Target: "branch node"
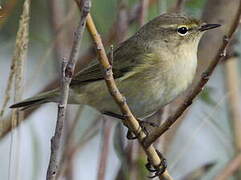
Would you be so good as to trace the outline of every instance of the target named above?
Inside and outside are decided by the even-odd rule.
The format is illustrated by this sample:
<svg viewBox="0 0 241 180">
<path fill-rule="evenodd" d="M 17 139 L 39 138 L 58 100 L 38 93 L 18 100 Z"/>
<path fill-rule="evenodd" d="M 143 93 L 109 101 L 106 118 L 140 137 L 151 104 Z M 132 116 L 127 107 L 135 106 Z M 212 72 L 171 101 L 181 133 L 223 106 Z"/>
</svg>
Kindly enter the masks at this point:
<svg viewBox="0 0 241 180">
<path fill-rule="evenodd" d="M 108 81 L 109 80 L 113 78 L 112 66 L 110 66 L 106 68 L 105 71 L 105 77 Z M 116 93 L 116 92 L 115 91 L 115 93 Z"/>
<path fill-rule="evenodd" d="M 68 63 L 65 69 L 65 74 L 64 74 L 66 78 L 72 78 L 74 72 L 73 71 L 73 64 L 72 63 Z"/>
<path fill-rule="evenodd" d="M 115 89 L 110 92 L 112 96 L 116 96 L 118 93 L 119 92 Z M 108 80 L 111 80 L 107 78 L 105 78 Z"/>
<path fill-rule="evenodd" d="M 125 97 L 123 95 L 122 98 L 120 102 L 121 102 L 121 105 L 125 105 L 127 102 Z"/>
</svg>

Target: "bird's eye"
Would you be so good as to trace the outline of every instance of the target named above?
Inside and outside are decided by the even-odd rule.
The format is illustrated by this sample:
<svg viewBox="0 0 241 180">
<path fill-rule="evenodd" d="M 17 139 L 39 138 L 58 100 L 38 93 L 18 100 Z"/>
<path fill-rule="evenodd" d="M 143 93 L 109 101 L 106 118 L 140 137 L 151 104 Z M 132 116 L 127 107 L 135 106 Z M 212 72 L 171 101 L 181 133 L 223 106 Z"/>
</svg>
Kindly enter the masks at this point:
<svg viewBox="0 0 241 180">
<path fill-rule="evenodd" d="M 179 35 L 184 36 L 187 34 L 188 34 L 188 28 L 184 26 L 182 26 L 178 28 L 177 31 Z"/>
</svg>

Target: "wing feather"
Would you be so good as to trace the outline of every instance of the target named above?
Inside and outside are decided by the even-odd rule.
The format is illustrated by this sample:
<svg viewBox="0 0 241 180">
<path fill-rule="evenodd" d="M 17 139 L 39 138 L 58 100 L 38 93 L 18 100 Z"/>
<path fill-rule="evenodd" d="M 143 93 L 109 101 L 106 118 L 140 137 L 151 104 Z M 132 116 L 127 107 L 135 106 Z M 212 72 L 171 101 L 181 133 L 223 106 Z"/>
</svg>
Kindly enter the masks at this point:
<svg viewBox="0 0 241 180">
<path fill-rule="evenodd" d="M 114 51 L 113 56 L 113 72 L 114 78 L 118 78 L 123 77 L 126 73 L 130 71 L 137 65 L 138 65 L 140 59 L 139 58 L 142 53 L 143 53 L 144 49 L 140 47 L 136 41 L 136 36 L 133 36 L 133 37 L 120 44 Z M 103 74 L 103 73 L 99 64 L 96 60 L 94 63 L 93 63 L 89 66 L 78 73 L 76 75 L 73 79 L 70 85 L 84 85 L 86 84 L 104 79 Z"/>
</svg>

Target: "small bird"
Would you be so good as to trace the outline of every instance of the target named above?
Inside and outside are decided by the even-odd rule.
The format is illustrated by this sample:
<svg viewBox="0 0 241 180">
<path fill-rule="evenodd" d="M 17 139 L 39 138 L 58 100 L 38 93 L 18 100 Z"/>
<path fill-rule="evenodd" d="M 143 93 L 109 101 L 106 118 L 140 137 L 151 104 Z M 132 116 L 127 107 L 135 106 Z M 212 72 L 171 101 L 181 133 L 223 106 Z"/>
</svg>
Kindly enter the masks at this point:
<svg viewBox="0 0 241 180">
<path fill-rule="evenodd" d="M 195 75 L 197 64 L 197 52 L 199 41 L 206 30 L 212 29 L 221 26 L 218 24 L 208 24 L 204 23 L 199 20 L 180 14 L 172 14 L 166 13 L 155 18 L 142 27 L 131 37 L 115 48 L 113 54 L 113 72 L 116 83 L 120 91 L 125 97 L 130 108 L 136 117 L 142 119 L 149 116 L 165 105 L 169 103 L 188 88 L 192 81 Z M 83 104 L 88 105 L 98 110 L 102 113 L 109 112 L 115 114 L 121 114 L 119 108 L 109 93 L 105 83 L 103 74 L 97 61 L 75 75 L 71 82 L 68 103 L 71 104 Z M 36 105 L 49 102 L 59 102 L 60 98 L 60 91 L 59 88 L 40 94 L 13 105 L 9 108 L 27 108 Z"/>
</svg>

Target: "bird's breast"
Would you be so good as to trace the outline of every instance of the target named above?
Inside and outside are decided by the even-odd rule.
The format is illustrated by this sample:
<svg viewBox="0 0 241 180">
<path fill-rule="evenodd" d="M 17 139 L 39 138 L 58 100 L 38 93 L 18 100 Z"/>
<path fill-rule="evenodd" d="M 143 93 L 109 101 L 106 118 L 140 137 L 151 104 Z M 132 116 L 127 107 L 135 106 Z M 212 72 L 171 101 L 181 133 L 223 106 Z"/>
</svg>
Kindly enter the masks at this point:
<svg viewBox="0 0 241 180">
<path fill-rule="evenodd" d="M 156 80 L 159 85 L 160 89 L 155 92 L 152 92 L 158 94 L 162 102 L 160 103 L 163 105 L 168 103 L 171 101 L 188 88 L 188 87 L 191 83 L 195 75 L 197 64 L 197 58 L 196 53 L 192 53 L 194 54 L 182 54 L 182 56 L 178 55 L 173 55 L 173 58 L 168 61 L 164 61 L 163 66 L 167 68 L 163 70 L 162 69 L 158 72 L 160 73 L 156 75 Z"/>
</svg>

